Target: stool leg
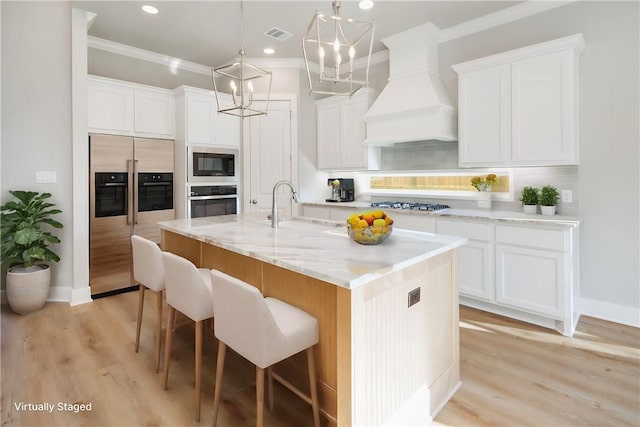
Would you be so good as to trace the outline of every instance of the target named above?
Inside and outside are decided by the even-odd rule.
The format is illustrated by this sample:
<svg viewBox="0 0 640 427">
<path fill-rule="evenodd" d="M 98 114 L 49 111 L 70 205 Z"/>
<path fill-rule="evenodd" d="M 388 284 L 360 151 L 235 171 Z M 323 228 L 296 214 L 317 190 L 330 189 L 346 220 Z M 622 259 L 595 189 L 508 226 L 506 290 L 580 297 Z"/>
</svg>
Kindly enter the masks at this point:
<svg viewBox="0 0 640 427">
<path fill-rule="evenodd" d="M 319 405 L 317 391 L 317 386 L 315 369 L 314 354 L 314 350 L 312 346 L 306 350 L 307 354 L 310 386 L 310 390 L 312 403 L 312 407 L 314 420 L 314 427 L 320 427 L 319 409 Z"/>
<path fill-rule="evenodd" d="M 157 323 L 156 328 L 157 346 L 156 350 L 157 356 L 157 360 L 156 373 L 160 372 L 159 371 L 161 354 L 161 334 L 162 312 L 162 297 L 163 291 L 156 292 L 157 302 Z"/>
<path fill-rule="evenodd" d="M 216 427 L 219 411 L 219 407 L 221 396 L 221 391 L 224 365 L 226 349 L 226 344 L 220 340 L 219 341 L 218 351 L 217 358 L 216 375 L 215 382 L 214 399 L 213 416 L 213 420 L 212 427 Z"/>
<path fill-rule="evenodd" d="M 166 336 L 165 345 L 165 351 L 164 374 L 164 389 L 167 389 L 169 369 L 169 365 L 171 345 L 172 336 L 173 330 L 172 326 L 174 322 L 175 318 L 175 308 L 169 305 L 169 310 L 168 315 Z"/>
<path fill-rule="evenodd" d="M 268 382 L 268 390 L 269 408 L 269 412 L 273 412 L 274 401 L 273 394 L 273 380 L 272 373 L 273 367 L 269 366 L 267 370 Z"/>
<path fill-rule="evenodd" d="M 201 377 L 202 355 L 203 326 L 203 321 L 197 321 L 195 329 L 195 371 L 196 415 L 196 421 L 200 421 L 201 397 Z"/>
<path fill-rule="evenodd" d="M 135 352 L 137 353 L 139 349 L 139 345 L 141 328 L 141 322 L 142 318 L 144 301 L 145 288 L 141 283 L 139 286 L 139 302 L 138 309 L 137 326 L 136 337 Z"/>
<path fill-rule="evenodd" d="M 262 368 L 256 367 L 256 390 L 257 412 L 257 416 L 256 427 L 264 427 L 264 369 Z"/>
</svg>

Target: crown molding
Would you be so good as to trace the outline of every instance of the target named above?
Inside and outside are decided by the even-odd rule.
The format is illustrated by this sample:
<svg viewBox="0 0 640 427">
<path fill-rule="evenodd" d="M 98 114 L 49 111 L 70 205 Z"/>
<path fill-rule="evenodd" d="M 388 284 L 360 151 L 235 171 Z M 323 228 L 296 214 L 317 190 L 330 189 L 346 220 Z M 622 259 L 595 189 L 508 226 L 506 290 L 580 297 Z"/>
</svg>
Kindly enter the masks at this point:
<svg viewBox="0 0 640 427">
<path fill-rule="evenodd" d="M 138 59 L 159 64 L 168 66 L 172 69 L 178 69 L 204 75 L 211 75 L 211 68 L 203 65 L 187 61 L 181 59 L 134 47 L 92 36 L 88 36 L 88 47 Z"/>
<path fill-rule="evenodd" d="M 464 37 L 476 33 L 511 22 L 567 5 L 580 0 L 544 1 L 537 1 L 531 0 L 526 2 L 474 19 L 440 31 L 438 34 L 438 42 L 440 43 Z"/>
<path fill-rule="evenodd" d="M 554 9 L 581 0 L 541 1 L 530 0 L 526 2 L 443 30 L 439 30 L 436 34 L 438 43 L 454 40 L 501 25 Z M 93 36 L 88 36 L 88 47 L 163 65 L 175 69 L 206 75 L 211 75 L 211 67 L 150 51 L 133 47 Z M 265 68 L 297 68 L 306 70 L 303 58 L 246 58 L 249 63 Z M 371 54 L 370 65 L 386 62 L 389 58 L 389 51 L 385 50 Z M 366 67 L 366 58 L 358 58 L 354 64 L 354 69 L 360 69 Z M 318 72 L 319 68 L 318 64 L 310 62 L 309 66 L 312 72 Z M 88 26 L 95 20 L 95 16 L 89 18 Z"/>
</svg>

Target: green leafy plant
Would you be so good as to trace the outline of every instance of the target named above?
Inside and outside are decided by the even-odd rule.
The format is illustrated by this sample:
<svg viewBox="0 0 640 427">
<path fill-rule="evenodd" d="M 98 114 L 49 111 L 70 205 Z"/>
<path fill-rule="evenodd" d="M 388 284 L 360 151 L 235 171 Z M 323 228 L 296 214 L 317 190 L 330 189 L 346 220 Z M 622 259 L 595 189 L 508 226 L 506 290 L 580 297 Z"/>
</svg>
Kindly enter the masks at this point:
<svg viewBox="0 0 640 427">
<path fill-rule="evenodd" d="M 53 215 L 61 213 L 61 210 L 52 208 L 56 205 L 45 201 L 51 197 L 51 193 L 42 193 L 27 191 L 9 191 L 17 200 L 10 201 L 0 207 L 1 214 L 0 219 L 1 223 L 0 232 L 2 247 L 1 252 L 2 260 L 10 265 L 21 264 L 28 268 L 39 261 L 59 261 L 59 256 L 47 247 L 51 244 L 61 243 L 59 238 L 41 229 L 41 224 L 47 224 L 52 227 L 60 229 L 64 225 L 52 218 Z"/>
<path fill-rule="evenodd" d="M 537 188 L 525 186 L 522 191 L 520 200 L 523 205 L 537 205 L 539 202 L 539 191 Z"/>
<path fill-rule="evenodd" d="M 491 190 L 491 186 L 496 182 L 497 178 L 496 174 L 489 174 L 485 176 L 487 177 L 476 176 L 471 179 L 471 185 L 479 191 Z"/>
<path fill-rule="evenodd" d="M 539 200 L 542 206 L 555 206 L 559 197 L 559 193 L 557 189 L 552 186 L 548 185 L 541 188 Z"/>
</svg>

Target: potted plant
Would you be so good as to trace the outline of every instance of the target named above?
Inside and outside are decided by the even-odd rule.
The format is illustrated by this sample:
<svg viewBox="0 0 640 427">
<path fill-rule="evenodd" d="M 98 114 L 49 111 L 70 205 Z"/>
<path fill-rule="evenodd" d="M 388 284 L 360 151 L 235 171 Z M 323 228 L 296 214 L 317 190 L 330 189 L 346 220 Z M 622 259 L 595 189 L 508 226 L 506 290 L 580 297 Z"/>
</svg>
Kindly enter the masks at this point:
<svg viewBox="0 0 640 427">
<path fill-rule="evenodd" d="M 478 207 L 481 208 L 490 209 L 492 204 L 491 191 L 491 186 L 495 183 L 497 178 L 495 174 L 488 174 L 484 177 L 476 176 L 471 179 L 471 185 L 476 188 L 479 192 L 477 196 L 478 203 Z"/>
<path fill-rule="evenodd" d="M 8 301 L 12 310 L 21 314 L 26 314 L 37 310 L 43 306 L 48 294 L 50 283 L 50 268 L 47 262 L 59 262 L 59 256 L 47 247 L 51 244 L 61 243 L 59 239 L 48 231 L 43 231 L 40 227 L 44 224 L 58 229 L 64 226 L 51 217 L 63 211 L 53 208 L 55 205 L 46 201 L 52 195 L 48 193 L 40 193 L 29 191 L 9 191 L 17 199 L 8 202 L 0 207 L 0 214 L 1 226 L 0 231 L 2 246 L 1 253 L 3 262 L 8 264 L 6 287 Z"/>
<path fill-rule="evenodd" d="M 537 188 L 525 186 L 522 191 L 520 200 L 523 205 L 523 209 L 524 213 L 535 214 L 537 213 L 537 206 L 539 202 L 539 191 Z"/>
<path fill-rule="evenodd" d="M 556 212 L 556 207 L 557 201 L 559 197 L 559 193 L 557 189 L 552 186 L 548 185 L 541 188 L 539 200 L 541 207 L 541 211 L 543 215 L 554 215 Z"/>
</svg>

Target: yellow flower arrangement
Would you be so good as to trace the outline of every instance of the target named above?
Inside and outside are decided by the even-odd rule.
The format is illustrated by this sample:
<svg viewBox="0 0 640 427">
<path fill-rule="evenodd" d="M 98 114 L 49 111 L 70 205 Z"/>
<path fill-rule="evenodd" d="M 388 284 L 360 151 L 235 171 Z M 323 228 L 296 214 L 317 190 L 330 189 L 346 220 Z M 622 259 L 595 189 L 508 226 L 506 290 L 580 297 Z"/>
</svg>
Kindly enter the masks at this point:
<svg viewBox="0 0 640 427">
<path fill-rule="evenodd" d="M 489 174 L 484 177 L 478 176 L 471 178 L 471 184 L 479 191 L 491 191 L 491 187 L 496 181 L 498 177 L 494 174 Z"/>
</svg>

